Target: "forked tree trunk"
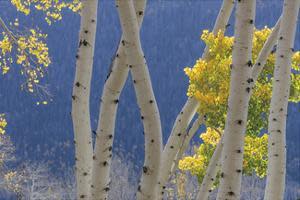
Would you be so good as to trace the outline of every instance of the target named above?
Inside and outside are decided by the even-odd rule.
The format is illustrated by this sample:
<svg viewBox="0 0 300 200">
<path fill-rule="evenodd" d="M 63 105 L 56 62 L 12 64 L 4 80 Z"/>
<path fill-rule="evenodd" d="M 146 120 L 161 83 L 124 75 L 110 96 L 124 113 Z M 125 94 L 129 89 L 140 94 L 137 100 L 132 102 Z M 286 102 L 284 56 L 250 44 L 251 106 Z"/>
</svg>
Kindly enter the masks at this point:
<svg viewBox="0 0 300 200">
<path fill-rule="evenodd" d="M 268 157 L 267 180 L 264 200 L 282 200 L 284 196 L 286 169 L 286 121 L 288 102 L 290 87 L 291 63 L 291 57 L 293 50 L 296 28 L 297 16 L 298 16 L 300 0 L 284 0 L 283 12 L 280 27 L 278 44 L 277 48 L 273 84 L 272 95 L 270 109 L 268 130 L 269 134 L 268 149 Z"/>
<path fill-rule="evenodd" d="M 79 38 L 79 45 L 76 57 L 76 71 L 73 89 L 72 100 L 72 116 L 75 139 L 74 141 L 75 145 L 76 177 L 77 183 L 77 199 L 89 199 L 89 191 L 91 183 L 92 161 L 92 139 L 91 132 L 89 104 L 90 92 L 90 85 L 92 73 L 94 50 L 95 38 L 96 34 L 97 14 L 98 0 L 82 0 L 81 20 Z"/>
<path fill-rule="evenodd" d="M 139 29 L 135 12 L 132 0 L 116 0 L 116 4 L 118 9 L 124 38 L 121 42 L 125 49 L 125 53 L 133 79 L 137 100 L 141 113 L 141 118 L 143 122 L 145 139 L 145 159 L 143 168 L 143 172 L 137 195 L 137 199 L 147 199 L 151 200 L 156 199 L 156 195 L 155 186 L 157 182 L 158 172 L 160 164 L 162 148 L 162 135 L 159 112 L 154 95 L 152 87 L 149 73 L 145 58 L 144 57 L 140 41 Z"/>
<path fill-rule="evenodd" d="M 221 159 L 221 171 L 220 184 L 217 197 L 218 200 L 230 199 L 240 199 L 240 192 L 242 173 L 243 156 L 244 138 L 246 129 L 248 109 L 251 88 L 252 70 L 251 54 L 254 24 L 256 0 L 239 0 L 237 3 L 236 17 L 233 52 L 233 60 L 231 73 L 230 88 L 228 103 L 228 107 L 226 123 L 224 133 L 224 144 Z"/>
<path fill-rule="evenodd" d="M 208 167 L 204 178 L 203 179 L 200 189 L 197 195 L 197 200 L 208 200 L 209 194 L 211 191 L 212 186 L 217 174 L 218 170 L 218 169 L 221 165 L 220 164 L 220 159 L 223 146 L 223 142 L 221 141 L 220 141 L 215 150 Z M 252 85 L 254 86 L 257 80 L 259 75 L 263 68 L 266 62 L 267 58 L 271 52 L 277 41 L 279 31 L 280 23 L 280 17 L 272 31 L 272 32 L 265 43 L 260 53 L 259 54 L 255 64 L 254 65 L 252 74 L 253 80 Z M 252 91 L 254 90 L 250 90 L 250 96 L 251 98 Z"/>
<path fill-rule="evenodd" d="M 115 56 L 109 73 L 105 82 L 100 105 L 99 120 L 97 129 L 96 133 L 96 137 L 94 153 L 93 160 L 93 172 L 91 190 L 93 200 L 101 200 L 108 199 L 108 195 L 110 188 L 110 170 L 112 155 L 112 151 L 113 141 L 115 130 L 115 124 L 117 108 L 118 108 L 119 98 L 122 91 L 125 83 L 128 76 L 129 68 L 127 64 L 126 57 L 124 51 L 124 47 L 121 42 L 119 43 L 118 49 Z M 145 0 L 135 0 L 134 5 L 139 25 L 141 23 L 144 15 L 144 11 L 146 2 Z M 122 37 L 120 41 L 125 39 Z"/>
<path fill-rule="evenodd" d="M 158 187 L 158 191 L 159 199 L 163 198 L 165 186 L 170 176 L 172 169 L 172 164 L 181 146 L 185 136 L 186 130 L 188 126 L 195 114 L 197 110 L 198 104 L 197 100 L 194 98 L 188 98 L 188 99 L 184 106 L 177 117 L 170 135 L 166 144 L 163 151 L 160 171 L 159 176 Z M 233 8 L 234 6 L 234 0 L 224 0 L 215 24 L 213 31 L 216 34 L 220 30 L 225 30 L 227 24 Z M 208 56 L 208 52 L 207 50 L 203 53 L 202 58 L 206 59 Z"/>
</svg>

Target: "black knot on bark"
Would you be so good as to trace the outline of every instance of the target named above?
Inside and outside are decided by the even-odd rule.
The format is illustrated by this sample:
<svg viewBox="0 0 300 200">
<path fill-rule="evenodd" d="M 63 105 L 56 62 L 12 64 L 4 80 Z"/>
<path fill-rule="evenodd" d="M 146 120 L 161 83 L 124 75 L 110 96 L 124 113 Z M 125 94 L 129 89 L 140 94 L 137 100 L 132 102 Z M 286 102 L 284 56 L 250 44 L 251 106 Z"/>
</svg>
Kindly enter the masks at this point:
<svg viewBox="0 0 300 200">
<path fill-rule="evenodd" d="M 145 173 L 145 175 L 148 171 L 148 167 L 144 166 L 143 167 L 143 173 Z"/>
<path fill-rule="evenodd" d="M 103 166 L 107 166 L 108 164 L 107 160 L 106 162 L 105 160 L 103 163 Z"/>
<path fill-rule="evenodd" d="M 237 169 L 236 171 L 237 173 L 241 173 L 243 171 L 241 169 Z"/>
<path fill-rule="evenodd" d="M 224 178 L 224 174 L 223 171 L 220 175 L 221 178 Z"/>
<path fill-rule="evenodd" d="M 250 19 L 249 22 L 251 24 L 253 24 L 254 21 L 252 20 L 254 19 Z"/>
<path fill-rule="evenodd" d="M 138 13 L 140 16 L 143 15 L 143 11 L 139 11 Z"/>
<path fill-rule="evenodd" d="M 78 87 L 80 87 L 80 83 L 78 82 L 77 81 L 75 85 Z"/>
<path fill-rule="evenodd" d="M 112 146 L 111 146 L 107 149 L 110 151 L 112 151 Z"/>
<path fill-rule="evenodd" d="M 112 139 L 113 137 L 113 135 L 111 134 L 107 136 L 109 137 L 107 138 Z"/>
<path fill-rule="evenodd" d="M 237 152 L 235 153 L 241 153 L 241 150 L 239 149 L 235 151 Z"/>
<path fill-rule="evenodd" d="M 175 148 L 173 147 L 175 146 L 170 146 L 171 149 Z"/>
<path fill-rule="evenodd" d="M 229 192 L 228 193 L 229 196 L 234 196 L 234 192 L 231 191 Z"/>
<path fill-rule="evenodd" d="M 153 100 L 150 100 L 149 103 L 152 104 L 153 102 Z"/>
<path fill-rule="evenodd" d="M 105 187 L 104 190 L 105 191 L 107 192 L 111 189 L 109 187 Z"/>
<path fill-rule="evenodd" d="M 243 122 L 242 120 L 237 120 L 237 124 L 241 125 Z"/>
<path fill-rule="evenodd" d="M 153 140 L 152 138 L 151 143 L 154 143 L 154 139 Z"/>
<path fill-rule="evenodd" d="M 81 200 L 82 199 L 85 198 L 85 195 L 80 195 Z"/>
<path fill-rule="evenodd" d="M 144 116 L 141 116 L 142 121 L 144 118 Z"/>
<path fill-rule="evenodd" d="M 250 77 L 247 81 L 249 84 L 255 81 L 251 78 Z"/>
<path fill-rule="evenodd" d="M 85 172 L 84 171 L 83 176 L 87 176 L 88 174 L 89 173 Z"/>
<path fill-rule="evenodd" d="M 252 67 L 253 65 L 251 60 L 250 59 L 247 63 L 248 67 Z"/>
<path fill-rule="evenodd" d="M 247 93 L 249 93 L 251 89 L 250 87 L 247 87 L 246 90 Z"/>
<path fill-rule="evenodd" d="M 118 104 L 119 102 L 118 98 L 117 100 L 116 98 L 114 101 L 115 104 Z"/>
<path fill-rule="evenodd" d="M 284 38 L 281 36 L 280 35 L 279 40 L 282 40 Z"/>
</svg>

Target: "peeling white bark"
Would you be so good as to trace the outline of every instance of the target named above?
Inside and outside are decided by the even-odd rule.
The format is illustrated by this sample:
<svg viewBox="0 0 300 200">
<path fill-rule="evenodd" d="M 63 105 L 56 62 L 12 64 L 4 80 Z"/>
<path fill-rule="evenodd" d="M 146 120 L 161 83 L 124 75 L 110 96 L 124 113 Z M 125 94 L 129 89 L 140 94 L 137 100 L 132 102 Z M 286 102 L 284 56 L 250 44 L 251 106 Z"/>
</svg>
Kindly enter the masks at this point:
<svg viewBox="0 0 300 200">
<path fill-rule="evenodd" d="M 291 63 L 291 57 L 293 50 L 296 28 L 297 18 L 299 10 L 300 0 L 284 0 L 283 12 L 280 27 L 278 44 L 277 48 L 273 82 L 273 86 L 270 110 L 268 130 L 269 134 L 268 149 L 268 157 L 267 180 L 264 200 L 282 200 L 284 196 L 286 168 L 286 120 L 290 85 Z"/>
<path fill-rule="evenodd" d="M 126 57 L 124 51 L 124 47 L 121 42 L 120 43 L 111 67 L 111 71 L 109 73 L 105 82 L 100 105 L 99 120 L 97 129 L 96 133 L 96 137 L 94 153 L 93 160 L 93 172 L 91 190 L 93 200 L 103 200 L 108 199 L 108 195 L 110 188 L 110 173 L 112 154 L 112 150 L 114 134 L 116 115 L 117 110 L 119 101 L 119 98 L 125 83 L 128 76 L 129 68 L 126 61 Z M 146 2 L 145 0 L 135 0 L 134 5 L 139 25 L 141 23 L 144 15 L 144 11 Z M 124 40 L 123 36 L 120 41 Z"/>
<path fill-rule="evenodd" d="M 221 165 L 222 163 L 221 171 L 220 184 L 217 197 L 218 200 L 230 199 L 240 199 L 240 189 L 241 185 L 243 156 L 244 136 L 246 130 L 248 107 L 250 96 L 250 91 L 252 90 L 250 81 L 252 74 L 252 66 L 251 57 L 253 33 L 256 1 L 254 0 L 239 0 L 237 3 L 236 17 L 233 53 L 233 61 L 231 73 L 230 91 L 229 95 L 227 116 L 224 134 L 224 144 L 221 159 Z"/>
<path fill-rule="evenodd" d="M 188 99 L 181 111 L 177 117 L 170 135 L 166 144 L 163 151 L 160 171 L 158 185 L 159 189 L 158 190 L 159 199 L 163 198 L 165 186 L 170 176 L 171 172 L 172 164 L 181 146 L 186 133 L 186 129 L 188 125 L 197 111 L 198 103 L 195 98 L 188 98 Z M 216 33 L 220 30 L 225 30 L 234 5 L 234 0 L 224 0 L 218 16 L 214 27 L 213 32 Z M 205 50 L 202 56 L 203 59 L 206 59 L 208 56 L 208 52 L 209 51 Z"/>
<path fill-rule="evenodd" d="M 135 14 L 132 0 L 116 0 L 116 4 L 118 9 L 124 38 L 121 42 L 125 49 L 125 53 L 133 79 L 138 104 L 140 108 L 142 121 L 144 126 L 145 144 L 145 158 L 141 180 L 141 182 L 138 188 L 137 199 L 147 199 L 151 200 L 156 199 L 156 195 L 155 186 L 157 182 L 158 172 L 160 164 L 162 148 L 162 136 L 159 111 L 156 102 L 152 87 L 149 73 L 145 58 L 144 57 L 140 41 L 139 31 L 136 14 Z"/>
<path fill-rule="evenodd" d="M 75 137 L 74 141 L 75 145 L 76 177 L 77 183 L 77 199 L 89 199 L 89 190 L 91 181 L 92 159 L 92 141 L 90 119 L 89 103 L 90 93 L 90 85 L 92 73 L 95 40 L 96 34 L 97 14 L 98 0 L 82 0 L 81 20 L 79 38 L 79 45 L 76 57 L 76 71 L 73 89 L 72 100 L 72 116 L 74 133 Z"/>
<path fill-rule="evenodd" d="M 207 200 L 209 196 L 210 191 L 217 174 L 219 166 L 220 167 L 221 166 L 219 161 L 220 161 L 221 154 L 223 146 L 223 142 L 219 142 L 210 161 L 209 165 L 207 169 L 206 174 L 203 180 L 199 191 L 197 195 L 197 200 Z M 278 35 L 279 33 L 280 21 L 281 17 L 279 19 L 274 27 L 272 32 L 269 36 L 257 58 L 256 62 L 254 65 L 252 75 L 253 79 L 253 83 L 251 79 L 250 83 L 254 86 L 257 80 L 259 75 L 263 68 L 266 62 L 268 56 L 271 52 L 273 48 L 277 41 Z M 251 90 L 249 99 L 250 98 L 253 90 Z"/>
</svg>

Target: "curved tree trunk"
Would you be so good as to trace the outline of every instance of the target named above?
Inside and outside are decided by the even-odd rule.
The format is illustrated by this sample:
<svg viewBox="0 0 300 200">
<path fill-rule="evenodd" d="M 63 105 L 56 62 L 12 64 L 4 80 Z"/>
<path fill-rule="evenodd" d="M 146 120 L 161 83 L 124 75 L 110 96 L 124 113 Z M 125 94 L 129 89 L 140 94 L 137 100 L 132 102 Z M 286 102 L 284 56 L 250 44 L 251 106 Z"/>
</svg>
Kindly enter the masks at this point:
<svg viewBox="0 0 300 200">
<path fill-rule="evenodd" d="M 218 171 L 218 167 L 220 167 L 220 159 L 223 146 L 223 140 L 222 143 L 220 141 L 216 148 L 208 166 L 205 177 L 204 177 L 199 191 L 197 195 L 197 200 L 207 200 L 209 196 L 209 193 L 211 190 L 212 185 L 215 180 Z M 279 31 L 280 23 L 280 17 L 272 31 L 272 32 L 265 43 L 260 53 L 259 54 L 255 64 L 254 65 L 252 74 L 253 80 L 252 85 L 254 86 L 257 80 L 259 75 L 263 68 L 266 62 L 268 56 L 271 52 L 277 41 Z M 251 97 L 252 91 L 251 89 L 250 93 L 250 97 Z"/>
<path fill-rule="evenodd" d="M 224 144 L 221 159 L 221 173 L 220 184 L 217 197 L 218 200 L 230 199 L 240 199 L 240 192 L 242 173 L 243 155 L 244 139 L 247 121 L 248 107 L 250 97 L 251 85 L 252 68 L 251 54 L 252 48 L 253 31 L 254 27 L 255 10 L 256 0 L 241 0 L 237 2 L 236 18 L 233 53 L 233 61 L 231 73 L 230 91 L 229 95 L 227 116 L 224 134 Z"/>
<path fill-rule="evenodd" d="M 158 184 L 159 189 L 158 191 L 159 199 L 163 198 L 165 186 L 170 176 L 171 172 L 172 164 L 179 150 L 182 145 L 183 140 L 185 136 L 187 126 L 191 121 L 195 114 L 198 106 L 198 101 L 194 98 L 188 98 L 188 99 L 184 106 L 177 117 L 170 135 L 168 139 L 167 143 L 164 148 L 162 156 L 161 167 L 159 175 L 159 179 Z M 223 0 L 223 3 L 217 18 L 213 31 L 216 34 L 220 30 L 225 30 L 227 24 L 233 8 L 234 6 L 234 0 Z M 202 56 L 204 59 L 208 58 L 208 52 L 209 51 L 205 50 Z"/>
<path fill-rule="evenodd" d="M 162 148 L 162 134 L 160 121 L 160 117 L 152 87 L 149 73 L 143 53 L 140 41 L 139 31 L 136 14 L 135 14 L 132 0 L 116 0 L 116 4 L 118 9 L 123 33 L 124 40 L 120 41 L 125 48 L 125 53 L 133 79 L 137 100 L 141 113 L 141 117 L 144 126 L 145 144 L 145 158 L 141 180 L 138 190 L 137 199 L 147 199 L 151 200 L 156 199 L 155 193 L 156 195 L 155 187 L 157 180 L 160 163 Z"/>
<path fill-rule="evenodd" d="M 274 71 L 273 86 L 270 110 L 268 130 L 269 131 L 268 152 L 267 181 L 264 200 L 282 200 L 284 196 L 286 168 L 286 121 L 288 102 L 290 85 L 291 63 L 291 57 L 293 50 L 296 28 L 297 16 L 298 16 L 300 0 L 285 0 L 284 3 L 283 12 L 280 26 L 279 37 L 276 55 L 275 69 Z"/>
<path fill-rule="evenodd" d="M 90 119 L 89 101 L 90 95 L 90 85 L 92 73 L 95 40 L 96 34 L 97 14 L 98 0 L 82 0 L 81 20 L 79 38 L 79 45 L 76 57 L 76 71 L 73 89 L 72 100 L 72 116 L 75 139 L 74 141 L 75 145 L 76 177 L 77 183 L 77 199 L 89 199 L 89 190 L 91 181 L 92 163 L 92 141 Z"/>
<path fill-rule="evenodd" d="M 129 68 L 126 62 L 126 57 L 124 51 L 124 47 L 121 42 L 120 42 L 109 73 L 105 82 L 103 91 L 101 99 L 101 103 L 99 115 L 99 120 L 97 129 L 96 133 L 96 137 L 94 153 L 93 160 L 93 172 L 91 190 L 93 200 L 101 200 L 108 199 L 108 195 L 110 188 L 110 168 L 111 164 L 112 154 L 113 139 L 115 131 L 115 123 L 117 108 L 118 108 L 119 98 L 125 83 L 128 76 Z M 134 3 L 136 13 L 139 25 L 141 23 L 144 15 L 144 11 L 146 2 L 145 0 L 135 0 Z M 121 41 L 125 38 L 122 37 L 120 41 Z"/>
</svg>

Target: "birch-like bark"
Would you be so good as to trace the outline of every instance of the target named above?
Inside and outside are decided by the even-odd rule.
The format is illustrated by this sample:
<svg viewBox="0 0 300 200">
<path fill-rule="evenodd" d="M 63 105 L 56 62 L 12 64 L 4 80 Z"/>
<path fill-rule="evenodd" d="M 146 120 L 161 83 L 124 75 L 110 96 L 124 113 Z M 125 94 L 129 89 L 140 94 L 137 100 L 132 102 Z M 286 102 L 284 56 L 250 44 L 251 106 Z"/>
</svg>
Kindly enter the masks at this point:
<svg viewBox="0 0 300 200">
<path fill-rule="evenodd" d="M 145 139 L 145 158 L 141 180 L 141 182 L 138 188 L 137 199 L 147 199 L 151 200 L 156 199 L 156 195 L 155 186 L 157 182 L 158 172 L 160 164 L 162 148 L 162 134 L 160 121 L 160 117 L 158 109 L 152 87 L 149 73 L 145 58 L 144 57 L 140 41 L 139 31 L 136 14 L 135 14 L 132 0 L 116 0 L 116 4 L 118 9 L 123 33 L 124 40 L 121 41 L 125 49 L 125 53 L 133 79 L 137 100 L 141 113 L 141 118 L 143 122 Z"/>
<path fill-rule="evenodd" d="M 159 189 L 158 190 L 159 199 L 163 198 L 165 186 L 171 174 L 172 168 L 172 164 L 179 150 L 182 145 L 182 142 L 185 136 L 187 126 L 191 121 L 197 110 L 198 104 L 197 100 L 193 97 L 188 99 L 184 106 L 177 117 L 170 135 L 166 144 L 163 151 L 161 164 L 160 169 L 158 185 Z M 234 0 L 224 0 L 216 21 L 213 31 L 216 34 L 220 30 L 225 30 L 234 5 Z M 202 56 L 203 60 L 208 58 L 208 52 L 209 51 L 205 50 Z"/>
<path fill-rule="evenodd" d="M 92 73 L 94 50 L 95 40 L 96 34 L 97 14 L 98 0 L 84 0 L 82 2 L 81 19 L 78 51 L 76 57 L 76 71 L 73 89 L 72 100 L 72 116 L 75 139 L 74 141 L 75 145 L 76 176 L 77 184 L 77 199 L 89 199 L 89 190 L 91 182 L 92 162 L 92 141 L 90 119 L 89 101 L 90 95 L 90 86 Z"/>
<path fill-rule="evenodd" d="M 273 85 L 268 128 L 269 135 L 268 148 L 268 157 L 267 180 L 264 200 L 282 200 L 284 196 L 286 168 L 286 121 L 288 102 L 290 87 L 291 63 L 291 56 L 293 52 L 297 18 L 299 10 L 300 0 L 284 0 L 283 12 L 280 27 L 278 44 L 277 48 L 275 66 L 274 72 Z"/>
<path fill-rule="evenodd" d="M 196 199 L 199 200 L 207 200 L 209 199 L 209 195 L 211 191 L 211 189 L 216 178 L 217 173 L 220 167 L 220 159 L 223 147 L 223 137 L 222 137 L 217 146 L 212 157 L 211 158 L 201 185 Z"/>
<path fill-rule="evenodd" d="M 93 160 L 93 170 L 91 190 L 92 198 L 94 200 L 103 200 L 108 199 L 108 195 L 110 188 L 110 170 L 112 155 L 112 151 L 113 141 L 115 130 L 115 124 L 117 108 L 118 108 L 119 98 L 125 83 L 128 76 L 129 68 L 126 62 L 126 57 L 124 51 L 124 47 L 121 42 L 120 42 L 112 63 L 110 71 L 105 82 L 100 104 L 99 120 L 98 125 L 96 132 L 96 137 L 94 153 Z M 139 25 L 142 23 L 146 1 L 144 0 L 135 0 L 134 5 Z M 124 40 L 123 36 L 120 41 Z"/>
<path fill-rule="evenodd" d="M 251 87 L 252 67 L 251 56 L 254 24 L 256 0 L 241 0 L 237 2 L 236 19 L 235 28 L 233 54 L 233 60 L 231 74 L 230 91 L 229 95 L 227 116 L 224 134 L 224 144 L 221 159 L 221 165 L 222 163 L 221 171 L 220 184 L 217 197 L 218 200 L 230 199 L 240 199 L 240 192 L 242 173 L 244 138 L 246 129 L 248 109 Z"/>
<path fill-rule="evenodd" d="M 217 174 L 219 166 L 220 167 L 221 166 L 219 161 L 220 161 L 221 154 L 223 145 L 223 141 L 222 143 L 220 142 L 217 146 L 211 159 L 204 178 L 203 179 L 200 189 L 197 195 L 197 200 L 208 200 L 209 194 L 211 191 L 212 186 Z M 253 81 L 251 80 L 253 86 L 254 86 L 257 80 L 259 75 L 263 68 L 266 62 L 268 56 L 271 52 L 277 41 L 279 30 L 280 25 L 280 21 L 281 17 L 277 22 L 259 54 L 255 64 L 254 65 L 252 73 Z M 253 90 L 251 90 L 250 93 L 250 97 L 251 97 Z"/>
<path fill-rule="evenodd" d="M 201 125 L 202 124 L 204 123 L 204 118 L 203 116 L 199 116 L 193 123 L 191 127 L 187 132 L 185 135 L 184 141 L 183 142 L 177 154 L 175 159 L 174 160 L 171 171 L 171 174 L 173 174 L 177 169 L 179 161 L 182 157 L 188 147 L 189 147 L 190 141 L 197 131 Z"/>
</svg>

